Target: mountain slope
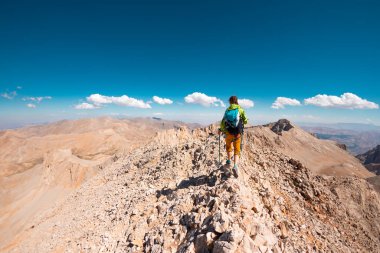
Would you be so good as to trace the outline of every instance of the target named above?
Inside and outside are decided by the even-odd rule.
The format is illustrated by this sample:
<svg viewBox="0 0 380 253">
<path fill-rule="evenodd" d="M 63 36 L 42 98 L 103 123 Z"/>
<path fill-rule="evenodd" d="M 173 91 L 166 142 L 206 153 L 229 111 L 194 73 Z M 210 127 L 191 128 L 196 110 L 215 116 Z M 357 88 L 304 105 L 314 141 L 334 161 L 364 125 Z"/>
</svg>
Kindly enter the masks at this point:
<svg viewBox="0 0 380 253">
<path fill-rule="evenodd" d="M 158 133 L 153 141 L 111 164 L 83 185 L 66 199 L 29 222 L 27 230 L 12 241 L 3 251 L 17 252 L 212 252 L 380 252 L 380 207 L 379 196 L 365 180 L 358 177 L 315 175 L 312 171 L 325 172 L 321 167 L 311 168 L 284 153 L 293 151 L 297 156 L 303 153 L 298 148 L 303 147 L 301 140 L 306 137 L 296 129 L 277 135 L 267 127 L 247 128 L 239 179 L 227 177 L 227 169 L 218 167 L 218 144 L 214 126 L 204 129 L 197 129 L 191 132 L 185 128 Z M 324 154 L 326 147 L 334 151 L 330 143 L 325 147 L 315 146 L 314 154 Z M 298 137 L 294 148 L 290 149 L 290 133 Z M 306 162 L 313 166 L 313 159 L 307 157 Z M 346 173 L 351 174 L 350 169 L 341 167 Z M 327 163 L 330 168 L 332 163 L 332 157 Z"/>
<path fill-rule="evenodd" d="M 380 175 L 380 145 L 379 145 L 374 148 L 364 153 L 357 156 L 357 157 L 365 166 L 368 170 L 373 172 L 378 175 Z"/>
<path fill-rule="evenodd" d="M 62 199 L 100 171 L 109 164 L 128 152 L 149 142 L 156 132 L 167 129 L 180 127 L 183 123 L 149 119 L 138 119 L 126 120 L 104 117 L 102 118 L 86 119 L 67 121 L 62 121 L 51 124 L 4 131 L 0 132 L 0 235 L 0 246 L 10 240 L 18 233 L 23 231 L 25 223 L 31 219 L 36 214 L 48 208 L 56 201 Z"/>
<path fill-rule="evenodd" d="M 335 141 L 325 140 L 320 140 L 297 126 L 293 125 L 288 120 L 280 120 L 277 122 L 264 126 L 256 127 L 253 131 L 260 146 L 270 146 L 282 153 L 300 161 L 314 173 L 320 175 L 347 176 L 357 176 L 363 178 L 374 176 L 374 174 L 369 172 L 359 161 L 345 150 L 340 147 Z"/>
</svg>

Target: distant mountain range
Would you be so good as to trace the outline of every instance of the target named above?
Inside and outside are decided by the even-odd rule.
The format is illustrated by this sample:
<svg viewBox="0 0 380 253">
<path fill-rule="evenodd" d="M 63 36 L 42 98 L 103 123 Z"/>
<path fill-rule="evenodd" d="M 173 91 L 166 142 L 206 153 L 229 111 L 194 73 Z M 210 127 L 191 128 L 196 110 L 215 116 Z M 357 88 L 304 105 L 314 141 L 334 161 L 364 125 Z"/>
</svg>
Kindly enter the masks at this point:
<svg viewBox="0 0 380 253">
<path fill-rule="evenodd" d="M 301 125 L 303 129 L 316 135 L 319 139 L 333 140 L 339 143 L 346 145 L 348 150 L 352 153 L 356 155 L 361 154 L 375 147 L 380 144 L 380 127 L 375 125 L 366 124 L 350 123 L 326 124 L 314 124 L 306 123 Z"/>
<path fill-rule="evenodd" d="M 337 129 L 344 130 L 363 131 L 379 131 L 380 133 L 380 126 L 372 124 L 358 123 L 309 123 L 301 122 L 297 124 L 302 127 L 319 127 Z"/>
</svg>

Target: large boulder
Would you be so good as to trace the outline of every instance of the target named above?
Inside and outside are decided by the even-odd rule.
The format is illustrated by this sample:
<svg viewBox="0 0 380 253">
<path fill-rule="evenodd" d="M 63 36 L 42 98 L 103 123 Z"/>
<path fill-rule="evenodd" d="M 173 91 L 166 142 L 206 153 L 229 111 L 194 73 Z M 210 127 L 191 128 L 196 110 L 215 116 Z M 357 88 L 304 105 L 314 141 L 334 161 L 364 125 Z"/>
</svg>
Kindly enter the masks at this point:
<svg viewBox="0 0 380 253">
<path fill-rule="evenodd" d="M 270 127 L 272 131 L 281 136 L 283 131 L 288 131 L 294 127 L 289 120 L 285 119 L 281 119 L 276 122 L 264 126 Z"/>
</svg>

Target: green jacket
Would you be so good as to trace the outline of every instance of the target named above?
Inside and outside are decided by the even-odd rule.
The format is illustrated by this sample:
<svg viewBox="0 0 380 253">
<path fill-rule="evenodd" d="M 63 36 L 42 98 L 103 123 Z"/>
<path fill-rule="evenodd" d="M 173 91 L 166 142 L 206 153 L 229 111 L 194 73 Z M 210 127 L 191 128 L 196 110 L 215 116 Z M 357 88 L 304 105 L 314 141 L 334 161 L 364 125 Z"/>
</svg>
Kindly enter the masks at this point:
<svg viewBox="0 0 380 253">
<path fill-rule="evenodd" d="M 240 118 L 242 121 L 245 126 L 248 122 L 248 119 L 245 114 L 245 111 L 240 107 L 241 106 L 236 104 L 232 104 L 225 110 L 233 110 L 237 108 L 238 108 L 239 112 Z M 225 133 L 226 131 L 225 123 L 225 119 L 223 115 L 223 118 L 220 124 L 220 127 L 221 131 Z"/>
</svg>

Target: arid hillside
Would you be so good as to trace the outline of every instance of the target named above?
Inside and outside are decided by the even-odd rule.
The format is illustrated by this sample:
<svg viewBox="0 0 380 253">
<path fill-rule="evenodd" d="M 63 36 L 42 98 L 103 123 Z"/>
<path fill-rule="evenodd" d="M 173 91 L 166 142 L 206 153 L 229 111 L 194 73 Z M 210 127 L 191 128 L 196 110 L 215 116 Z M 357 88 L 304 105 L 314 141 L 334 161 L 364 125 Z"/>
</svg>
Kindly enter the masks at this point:
<svg viewBox="0 0 380 253">
<path fill-rule="evenodd" d="M 329 140 L 323 140 L 316 138 L 311 134 L 292 124 L 288 121 L 284 119 L 269 125 L 255 128 L 254 134 L 264 140 L 263 146 L 270 145 L 276 148 L 276 150 L 300 161 L 314 173 L 320 175 L 345 176 L 357 176 L 363 178 L 374 176 L 374 174 L 368 171 L 361 163 L 358 159 L 353 156 L 347 151 L 341 148 L 341 147 L 337 142 Z"/>
<path fill-rule="evenodd" d="M 332 142 L 320 140 L 285 121 L 269 125 L 246 129 L 239 178 L 230 177 L 229 168 L 218 164 L 218 140 L 215 126 L 190 131 L 187 127 L 158 132 L 148 143 L 120 156 L 80 186 L 66 198 L 28 220 L 25 229 L 9 240 L 1 250 L 5 252 L 193 252 L 380 252 L 380 204 L 379 195 L 365 179 L 373 176 L 355 158 Z"/>
<path fill-rule="evenodd" d="M 77 188 L 119 157 L 123 156 L 132 150 L 148 143 L 157 131 L 179 127 L 184 125 L 183 123 L 144 118 L 130 120 L 105 117 L 100 118 L 65 121 L 61 121 L 56 123 L 13 130 L 0 131 L 0 246 L 10 240 L 18 233 L 24 229 L 24 225 L 36 214 L 44 210 Z"/>
</svg>

